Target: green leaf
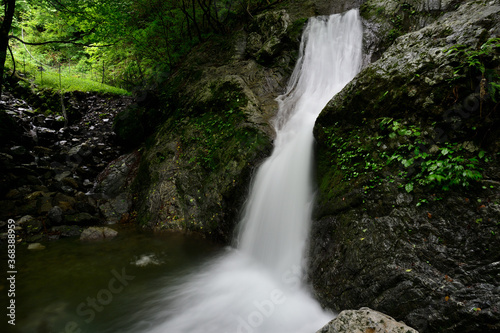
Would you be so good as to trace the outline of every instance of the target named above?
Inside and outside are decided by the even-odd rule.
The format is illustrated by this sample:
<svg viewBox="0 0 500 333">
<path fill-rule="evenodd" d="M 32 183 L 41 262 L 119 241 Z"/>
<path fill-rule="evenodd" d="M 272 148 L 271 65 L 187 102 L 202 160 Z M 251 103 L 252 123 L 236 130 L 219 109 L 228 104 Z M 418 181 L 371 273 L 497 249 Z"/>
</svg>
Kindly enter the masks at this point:
<svg viewBox="0 0 500 333">
<path fill-rule="evenodd" d="M 407 183 L 405 186 L 405 190 L 409 193 L 413 190 L 413 183 Z"/>
<path fill-rule="evenodd" d="M 406 167 L 408 167 L 412 165 L 414 160 L 412 159 L 406 160 L 406 159 L 402 161 L 402 164 Z"/>
<path fill-rule="evenodd" d="M 453 152 L 449 149 L 447 148 L 446 148 L 442 148 L 441 150 L 441 154 L 446 156 L 448 154 Z"/>
</svg>

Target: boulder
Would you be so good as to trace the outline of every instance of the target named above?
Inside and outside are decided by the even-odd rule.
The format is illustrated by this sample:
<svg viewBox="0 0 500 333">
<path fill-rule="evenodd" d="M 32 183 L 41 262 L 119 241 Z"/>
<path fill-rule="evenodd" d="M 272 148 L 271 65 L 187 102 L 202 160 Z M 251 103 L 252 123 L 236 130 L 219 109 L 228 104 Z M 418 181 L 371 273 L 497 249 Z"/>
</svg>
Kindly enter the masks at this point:
<svg viewBox="0 0 500 333">
<path fill-rule="evenodd" d="M 358 310 L 343 310 L 335 319 L 331 321 L 316 333 L 419 333 L 416 330 L 382 313 L 368 308 L 364 307 Z"/>
<path fill-rule="evenodd" d="M 85 241 L 95 241 L 107 239 L 111 239 L 117 236 L 118 232 L 108 227 L 90 227 L 82 231 L 80 236 L 80 240 Z"/>
<path fill-rule="evenodd" d="M 124 192 L 120 194 L 114 198 L 105 200 L 99 207 L 101 213 L 105 218 L 107 223 L 114 224 L 112 223 L 117 223 L 126 219 L 130 210 L 132 202 L 129 194 Z"/>
<path fill-rule="evenodd" d="M 46 248 L 45 246 L 40 243 L 32 243 L 28 245 L 28 250 L 42 250 Z"/>
<path fill-rule="evenodd" d="M 62 237 L 69 237 L 80 236 L 81 232 L 82 232 L 80 227 L 72 225 L 73 226 L 63 225 L 58 225 L 60 226 L 55 226 L 51 228 L 51 233 L 57 234 L 58 235 Z"/>
<path fill-rule="evenodd" d="M 48 217 L 50 221 L 53 225 L 60 225 L 63 220 L 63 210 L 58 206 L 53 206 L 49 212 L 48 215 Z"/>
<path fill-rule="evenodd" d="M 52 208 L 52 199 L 49 195 L 45 194 L 40 196 L 39 196 L 36 201 L 37 212 L 39 215 L 48 213 Z"/>
<path fill-rule="evenodd" d="M 250 32 L 247 39 L 247 51 L 250 56 L 254 58 L 260 63 L 265 64 L 273 60 L 283 47 L 282 39 L 287 36 L 287 32 L 291 22 L 289 14 L 284 10 L 278 10 L 264 13 L 256 16 L 249 28 Z"/>
<path fill-rule="evenodd" d="M 140 154 L 136 152 L 132 152 L 121 156 L 109 163 L 106 167 L 97 177 L 95 186 L 93 192 L 104 199 L 115 197 L 126 191 L 133 177 L 139 163 Z"/>
<path fill-rule="evenodd" d="M 130 185 L 136 174 L 139 164 L 140 154 L 136 152 L 123 155 L 110 163 L 98 176 L 96 182 L 93 192 L 93 196 L 99 199 L 99 209 L 101 213 L 105 218 L 108 223 L 116 223 L 126 219 L 130 212 L 132 204 L 132 193 L 130 193 Z"/>
<path fill-rule="evenodd" d="M 98 224 L 101 222 L 100 219 L 88 213 L 82 212 L 78 213 L 64 216 L 64 224 L 70 225 L 85 226 Z"/>
<path fill-rule="evenodd" d="M 403 321 L 421 332 L 497 332 L 500 328 L 500 302 L 498 254 L 493 250 L 500 247 L 500 238 L 496 221 L 500 220 L 498 182 L 500 139 L 500 114 L 495 112 L 497 103 L 486 94 L 481 74 L 469 61 L 478 50 L 483 50 L 479 59 L 488 74 L 500 70 L 498 46 L 488 48 L 489 41 L 500 36 L 500 1 L 467 1 L 458 6 L 447 2 L 447 14 L 435 10 L 432 19 L 397 37 L 377 61 L 367 66 L 338 94 L 331 100 L 317 119 L 314 131 L 318 145 L 316 154 L 318 193 L 310 245 L 310 277 L 318 298 L 323 306 L 337 311 L 368 306 Z M 422 9 L 436 8 L 429 2 L 422 2 Z M 499 82 L 498 77 L 490 76 L 487 82 Z"/>
</svg>

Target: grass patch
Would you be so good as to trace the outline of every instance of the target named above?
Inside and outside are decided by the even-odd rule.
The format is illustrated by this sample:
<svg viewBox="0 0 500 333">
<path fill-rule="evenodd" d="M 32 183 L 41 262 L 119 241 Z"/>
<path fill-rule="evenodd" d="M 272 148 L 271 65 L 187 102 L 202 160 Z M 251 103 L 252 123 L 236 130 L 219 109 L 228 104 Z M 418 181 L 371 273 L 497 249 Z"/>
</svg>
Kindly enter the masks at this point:
<svg viewBox="0 0 500 333">
<path fill-rule="evenodd" d="M 44 66 L 42 72 L 36 60 L 24 58 L 21 62 L 16 54 L 16 72 L 23 73 L 26 78 L 31 84 L 35 84 L 40 88 L 47 88 L 64 92 L 80 91 L 87 92 L 106 93 L 120 95 L 132 95 L 127 90 L 108 85 L 91 79 L 93 78 L 91 74 L 90 78 L 81 77 L 89 74 L 80 72 L 69 66 L 61 66 L 60 72 L 57 67 Z M 8 57 L 5 64 L 6 68 L 6 72 L 10 71 L 14 68 L 11 57 Z"/>
<path fill-rule="evenodd" d="M 76 91 L 89 92 L 110 93 L 120 95 L 130 95 L 130 93 L 126 90 L 101 83 L 88 79 L 80 78 L 73 76 L 67 76 L 61 75 L 60 78 L 58 73 L 48 72 L 41 73 L 37 73 L 34 83 L 44 88 L 51 88 L 57 90 L 61 90 L 64 92 Z"/>
</svg>

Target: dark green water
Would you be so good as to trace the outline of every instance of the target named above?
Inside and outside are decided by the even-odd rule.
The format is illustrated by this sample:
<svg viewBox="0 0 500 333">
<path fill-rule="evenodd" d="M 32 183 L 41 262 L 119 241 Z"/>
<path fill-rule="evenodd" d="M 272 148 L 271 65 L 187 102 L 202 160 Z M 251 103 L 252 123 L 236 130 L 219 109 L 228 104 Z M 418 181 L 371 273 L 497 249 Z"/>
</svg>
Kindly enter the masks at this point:
<svg viewBox="0 0 500 333">
<path fill-rule="evenodd" d="M 63 239 L 56 241 L 41 243 L 47 247 L 43 250 L 27 250 L 27 244 L 18 244 L 16 250 L 17 267 L 16 284 L 16 327 L 7 324 L 7 292 L 8 286 L 5 276 L 0 283 L 0 288 L 3 312 L 0 332 L 41 333 L 58 332 L 122 332 L 128 330 L 140 320 L 135 314 L 150 302 L 154 301 L 155 295 L 176 281 L 181 280 L 202 262 L 220 251 L 220 247 L 196 236 L 177 233 L 157 234 L 141 232 L 129 227 L 111 226 L 120 233 L 115 239 L 98 242 L 82 242 L 77 238 Z M 6 271 L 6 247 L 2 245 L 2 276 Z"/>
</svg>

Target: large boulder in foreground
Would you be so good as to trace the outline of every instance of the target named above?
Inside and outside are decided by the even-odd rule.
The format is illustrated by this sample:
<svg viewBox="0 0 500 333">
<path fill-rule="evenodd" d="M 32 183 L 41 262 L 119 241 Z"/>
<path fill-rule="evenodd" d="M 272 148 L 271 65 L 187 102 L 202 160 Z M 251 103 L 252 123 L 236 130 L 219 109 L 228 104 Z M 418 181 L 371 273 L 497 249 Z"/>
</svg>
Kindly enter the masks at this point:
<svg viewBox="0 0 500 333">
<path fill-rule="evenodd" d="M 82 231 L 80 236 L 80 240 L 83 241 L 97 241 L 107 239 L 111 239 L 117 236 L 118 232 L 108 227 L 90 227 Z"/>
<path fill-rule="evenodd" d="M 500 160 L 500 116 L 497 105 L 500 96 L 494 85 L 499 85 L 500 55 L 500 1 L 471 1 L 464 3 L 456 10 L 444 14 L 423 28 L 398 37 L 378 61 L 369 65 L 329 103 L 318 119 L 315 128 L 315 136 L 318 142 L 317 158 L 319 195 L 311 234 L 310 276 L 318 298 L 324 306 L 338 311 L 366 306 L 403 321 L 421 332 L 498 332 L 500 328 L 500 233 Z"/>
<path fill-rule="evenodd" d="M 398 322 L 391 317 L 379 312 L 373 310 L 365 307 L 358 310 L 344 310 L 339 315 L 316 333 L 417 333 L 419 332 L 401 322 Z"/>
</svg>

